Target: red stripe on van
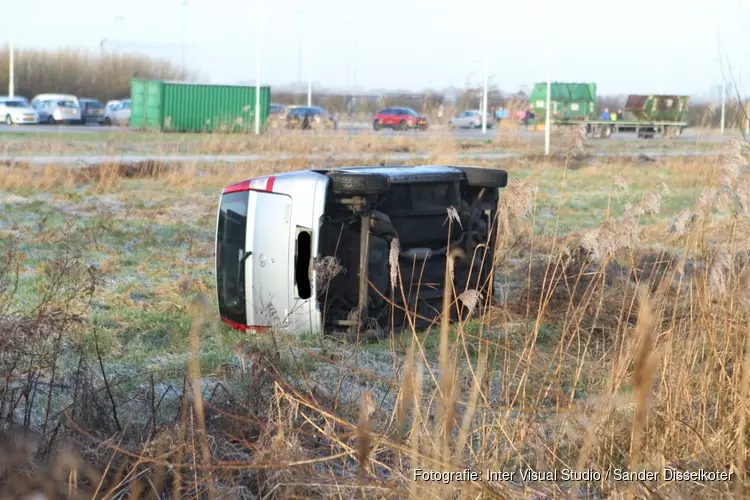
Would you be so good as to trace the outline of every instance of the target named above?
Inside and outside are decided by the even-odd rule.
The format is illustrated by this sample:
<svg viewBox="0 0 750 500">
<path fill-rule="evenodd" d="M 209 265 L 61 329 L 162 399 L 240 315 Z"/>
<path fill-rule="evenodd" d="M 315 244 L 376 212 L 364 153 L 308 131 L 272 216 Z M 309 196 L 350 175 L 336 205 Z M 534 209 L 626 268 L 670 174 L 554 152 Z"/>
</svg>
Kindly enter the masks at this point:
<svg viewBox="0 0 750 500">
<path fill-rule="evenodd" d="M 243 331 L 243 332 L 247 331 L 247 326 L 235 322 L 222 317 L 221 321 L 232 328 L 236 330 Z"/>
<path fill-rule="evenodd" d="M 243 332 L 258 333 L 264 333 L 269 327 L 258 325 L 243 325 L 230 320 L 226 318 L 222 317 L 221 321 L 233 329 L 238 330 Z"/>
<path fill-rule="evenodd" d="M 244 181 L 238 182 L 229 186 L 224 189 L 223 194 L 227 194 L 236 192 L 247 191 L 250 189 L 250 185 L 253 180 L 246 180 Z"/>
<path fill-rule="evenodd" d="M 272 192 L 276 176 L 271 176 L 267 178 L 265 190 L 267 192 Z"/>
</svg>

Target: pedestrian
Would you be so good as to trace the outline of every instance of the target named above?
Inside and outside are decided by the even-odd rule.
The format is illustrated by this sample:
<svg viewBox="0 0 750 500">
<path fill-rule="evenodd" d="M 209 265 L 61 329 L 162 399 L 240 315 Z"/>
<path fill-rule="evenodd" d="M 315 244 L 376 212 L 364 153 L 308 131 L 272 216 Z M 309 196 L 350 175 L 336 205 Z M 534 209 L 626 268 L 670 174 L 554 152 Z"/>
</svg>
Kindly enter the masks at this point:
<svg viewBox="0 0 750 500">
<path fill-rule="evenodd" d="M 529 125 L 529 123 L 535 116 L 531 109 L 529 107 L 526 112 L 524 118 L 524 125 Z"/>
<path fill-rule="evenodd" d="M 442 124 L 443 120 L 444 109 L 444 105 L 441 103 L 438 107 L 437 115 L 438 117 L 438 123 Z"/>
<path fill-rule="evenodd" d="M 604 121 L 609 121 L 610 119 L 610 115 L 608 107 L 607 109 L 606 107 L 601 115 L 601 120 Z"/>
<path fill-rule="evenodd" d="M 618 119 L 623 120 L 624 118 L 624 113 L 622 109 L 618 109 L 617 113 Z"/>
</svg>

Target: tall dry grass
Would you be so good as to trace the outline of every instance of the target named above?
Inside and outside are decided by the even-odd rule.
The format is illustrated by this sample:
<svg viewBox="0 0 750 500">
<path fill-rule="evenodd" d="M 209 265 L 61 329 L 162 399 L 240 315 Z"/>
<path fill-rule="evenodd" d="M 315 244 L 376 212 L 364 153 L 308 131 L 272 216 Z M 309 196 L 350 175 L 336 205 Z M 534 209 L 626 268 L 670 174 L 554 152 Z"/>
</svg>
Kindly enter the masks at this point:
<svg viewBox="0 0 750 500">
<path fill-rule="evenodd" d="M 657 185 L 619 215 L 608 215 L 595 230 L 557 236 L 554 244 L 529 229 L 538 213 L 536 187 L 531 183 L 515 182 L 505 190 L 495 223 L 498 245 L 492 266 L 508 268 L 507 256 L 521 248 L 524 258 L 511 274 L 521 292 L 501 307 L 491 307 L 492 297 L 481 297 L 486 315 L 448 325 L 449 313 L 463 301 L 449 286 L 437 331 L 427 334 L 411 329 L 391 342 L 394 348 L 404 344 L 404 355 L 393 354 L 392 374 L 359 365 L 355 356 L 311 348 L 292 336 L 272 331 L 273 343 L 257 340 L 244 352 L 240 394 L 224 389 L 208 394 L 200 390 L 203 375 L 199 362 L 202 325 L 210 311 L 204 301 L 196 301 L 190 358 L 175 412 L 138 437 L 111 423 L 119 403 L 113 399 L 99 407 L 83 407 L 57 431 L 77 446 L 77 462 L 70 457 L 63 468 L 44 454 L 24 455 L 26 479 L 17 480 L 8 472 L 6 485 L 26 494 L 35 491 L 26 478 L 44 478 L 40 463 L 58 472 L 46 498 L 71 492 L 81 498 L 164 497 L 243 498 L 339 497 L 388 498 L 529 498 L 584 496 L 615 499 L 628 495 L 653 498 L 743 498 L 747 492 L 750 349 L 747 332 L 750 287 L 746 201 L 749 173 L 739 142 L 730 142 L 713 165 L 703 167 L 679 182 L 706 186 L 687 215 L 679 215 L 667 240 L 647 241 L 652 217 L 661 212 L 670 186 Z M 358 397 L 340 391 L 341 380 L 307 380 L 288 354 L 303 352 L 362 380 L 374 380 L 384 388 L 382 400 L 366 389 Z M 415 468 L 442 473 L 514 471 L 514 481 L 467 481 L 415 480 Z M 733 472 L 733 481 L 664 481 L 664 469 L 680 471 L 716 470 Z M 613 472 L 660 471 L 660 480 L 616 481 Z M 520 470 L 558 471 L 558 481 L 521 481 Z M 610 182 L 610 203 L 630 188 L 621 177 Z M 562 480 L 562 469 L 589 472 L 589 476 Z M 558 212 L 567 195 L 564 181 L 559 190 Z M 448 255 L 445 273 L 450 276 L 456 255 Z M 178 183 L 181 173 L 173 171 L 162 174 Z M 435 349 L 430 347 L 429 335 L 438 335 Z M 719 241 L 713 237 L 718 226 L 724 233 Z M 455 229 L 456 220 L 447 214 L 447 224 Z M 354 355 L 365 350 L 352 345 Z M 399 280 L 397 293 L 406 294 Z"/>
</svg>

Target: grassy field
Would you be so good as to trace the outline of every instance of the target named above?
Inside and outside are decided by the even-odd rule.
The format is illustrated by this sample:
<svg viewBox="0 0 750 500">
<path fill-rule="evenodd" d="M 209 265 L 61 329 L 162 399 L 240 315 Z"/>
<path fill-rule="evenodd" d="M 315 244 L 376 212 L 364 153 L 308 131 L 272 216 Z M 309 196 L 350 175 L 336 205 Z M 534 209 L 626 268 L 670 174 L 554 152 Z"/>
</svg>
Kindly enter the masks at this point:
<svg viewBox="0 0 750 500">
<path fill-rule="evenodd" d="M 1 132 L 0 154 L 12 156 L 60 154 L 96 155 L 161 154 L 246 154 L 265 155 L 284 154 L 289 155 L 366 153 L 371 154 L 406 153 L 428 153 L 448 148 L 455 149 L 462 153 L 492 153 L 503 152 L 537 154 L 543 152 L 543 132 L 522 134 L 518 127 L 509 124 L 496 130 L 490 130 L 486 138 L 454 136 L 444 129 L 423 133 L 414 132 L 401 137 L 388 137 L 370 130 L 358 131 L 354 136 L 343 130 L 336 132 L 326 132 L 324 140 L 319 132 L 291 133 L 281 130 L 273 130 L 259 138 L 252 136 L 216 134 L 162 134 L 150 132 L 131 131 L 123 128 L 105 128 L 100 132 L 83 133 L 61 128 L 60 133 Z M 608 153 L 660 152 L 683 153 L 718 152 L 723 142 L 715 140 L 703 140 L 710 134 L 700 131 L 693 135 L 674 140 L 655 139 L 647 140 L 632 139 L 590 140 L 589 145 L 593 151 Z M 567 152 L 569 131 L 562 130 L 553 132 L 552 143 L 553 152 L 563 153 Z"/>
<path fill-rule="evenodd" d="M 597 499 L 629 495 L 657 498 L 745 496 L 750 364 L 747 330 L 750 175 L 737 142 L 713 158 L 666 158 L 644 163 L 636 159 L 587 157 L 574 137 L 557 141 L 574 145 L 572 159 L 511 159 L 483 166 L 507 168 L 511 180 L 500 206 L 501 247 L 496 258 L 499 294 L 489 313 L 462 324 L 400 334 L 374 344 L 352 345 L 314 336 L 297 337 L 277 332 L 246 338 L 216 322 L 212 265 L 216 202 L 221 188 L 231 182 L 271 172 L 310 168 L 316 161 L 280 159 L 243 165 L 162 167 L 126 170 L 113 165 L 88 169 L 0 167 L 0 378 L 0 413 L 6 421 L 35 435 L 32 453 L 8 438 L 0 464 L 0 492 L 73 491 L 82 498 L 194 496 L 217 498 L 363 497 L 374 498 L 538 498 L 586 494 Z M 288 138 L 246 143 L 249 149 L 346 150 L 356 153 L 414 147 L 414 139 L 310 139 Z M 611 471 L 661 471 L 668 467 L 687 472 L 699 469 L 733 471 L 733 481 L 616 481 Z M 434 471 L 515 470 L 512 482 L 415 482 L 415 467 Z M 602 476 L 532 482 L 520 480 L 523 469 L 598 471 Z M 460 147 L 454 141 L 423 139 L 434 162 L 453 162 Z M 8 464 L 34 471 L 40 462 L 56 473 L 16 475 Z M 122 139 L 122 144 L 140 150 L 149 139 Z M 216 149 L 240 147 L 211 137 Z M 150 142 L 150 147 L 169 148 L 167 143 Z"/>
</svg>

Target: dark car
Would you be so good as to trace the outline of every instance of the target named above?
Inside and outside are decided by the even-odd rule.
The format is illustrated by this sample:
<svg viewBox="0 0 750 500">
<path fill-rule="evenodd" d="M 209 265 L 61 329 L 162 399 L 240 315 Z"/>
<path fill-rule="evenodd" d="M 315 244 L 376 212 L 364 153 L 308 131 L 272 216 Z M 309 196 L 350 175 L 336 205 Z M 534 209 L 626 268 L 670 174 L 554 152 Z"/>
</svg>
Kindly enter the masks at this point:
<svg viewBox="0 0 750 500">
<path fill-rule="evenodd" d="M 330 114 L 325 110 L 319 107 L 310 107 L 304 106 L 290 109 L 287 114 L 287 128 L 311 129 L 328 128 L 337 129 L 338 121 L 334 116 Z"/>
<path fill-rule="evenodd" d="M 374 116 L 373 123 L 373 129 L 377 131 L 383 128 L 390 128 L 402 130 L 414 129 L 425 130 L 428 128 L 428 122 L 426 117 L 419 114 L 411 108 L 388 108 L 380 111 Z"/>
<path fill-rule="evenodd" d="M 105 118 L 105 109 L 101 102 L 95 99 L 89 98 L 79 98 L 79 100 L 81 111 L 81 122 L 84 123 L 91 122 L 102 123 Z"/>
</svg>

